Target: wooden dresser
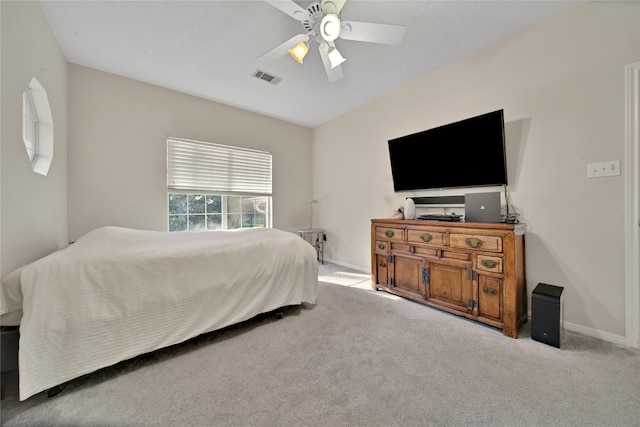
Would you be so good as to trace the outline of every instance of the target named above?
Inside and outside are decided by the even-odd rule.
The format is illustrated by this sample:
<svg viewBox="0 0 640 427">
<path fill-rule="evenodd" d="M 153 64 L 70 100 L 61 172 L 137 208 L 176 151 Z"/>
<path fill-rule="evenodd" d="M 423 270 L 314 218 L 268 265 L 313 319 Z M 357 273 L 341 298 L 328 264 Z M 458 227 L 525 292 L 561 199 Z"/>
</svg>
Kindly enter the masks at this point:
<svg viewBox="0 0 640 427">
<path fill-rule="evenodd" d="M 371 227 L 372 286 L 376 290 L 382 290 L 502 329 L 505 336 L 516 338 L 519 326 L 527 319 L 524 256 L 524 224 L 505 224 L 382 219 L 372 219 Z"/>
</svg>

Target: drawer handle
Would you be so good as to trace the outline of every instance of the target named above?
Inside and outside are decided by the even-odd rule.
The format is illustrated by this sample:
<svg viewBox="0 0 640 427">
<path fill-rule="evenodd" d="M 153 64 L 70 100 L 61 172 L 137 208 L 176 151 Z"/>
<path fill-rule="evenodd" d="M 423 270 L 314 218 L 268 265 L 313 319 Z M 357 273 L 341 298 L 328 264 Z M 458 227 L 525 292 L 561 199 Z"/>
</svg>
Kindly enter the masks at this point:
<svg viewBox="0 0 640 427">
<path fill-rule="evenodd" d="M 485 260 L 487 259 L 483 260 L 482 261 L 481 263 L 484 267 L 492 269 L 496 267 L 499 264 L 495 261 L 491 260 Z"/>
<path fill-rule="evenodd" d="M 385 249 L 385 245 L 383 244 L 379 244 L 378 247 L 380 250 L 384 250 Z"/>
<path fill-rule="evenodd" d="M 391 230 L 386 230 L 385 233 L 386 236 L 390 238 L 392 238 L 394 236 L 394 232 Z"/>
<path fill-rule="evenodd" d="M 465 242 L 466 242 L 467 245 L 473 248 L 479 248 L 482 246 L 483 242 L 482 240 L 474 237 L 475 238 L 467 238 Z"/>
<path fill-rule="evenodd" d="M 497 290 L 492 288 L 484 287 L 483 290 L 484 293 L 487 294 L 491 295 L 495 295 L 497 294 Z"/>
<path fill-rule="evenodd" d="M 425 233 L 420 236 L 423 242 L 430 242 L 432 239 L 432 235 L 428 233 Z"/>
</svg>

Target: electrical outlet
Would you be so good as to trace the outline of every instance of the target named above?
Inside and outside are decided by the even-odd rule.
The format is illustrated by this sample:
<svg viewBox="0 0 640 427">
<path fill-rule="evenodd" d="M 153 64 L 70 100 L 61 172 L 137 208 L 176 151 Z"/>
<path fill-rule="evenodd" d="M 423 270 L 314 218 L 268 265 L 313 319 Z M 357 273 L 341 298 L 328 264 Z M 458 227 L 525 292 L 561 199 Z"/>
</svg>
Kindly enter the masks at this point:
<svg viewBox="0 0 640 427">
<path fill-rule="evenodd" d="M 587 176 L 590 178 L 597 177 L 618 176 L 621 174 L 620 167 L 620 161 L 606 161 L 608 162 L 592 163 L 587 164 Z"/>
</svg>

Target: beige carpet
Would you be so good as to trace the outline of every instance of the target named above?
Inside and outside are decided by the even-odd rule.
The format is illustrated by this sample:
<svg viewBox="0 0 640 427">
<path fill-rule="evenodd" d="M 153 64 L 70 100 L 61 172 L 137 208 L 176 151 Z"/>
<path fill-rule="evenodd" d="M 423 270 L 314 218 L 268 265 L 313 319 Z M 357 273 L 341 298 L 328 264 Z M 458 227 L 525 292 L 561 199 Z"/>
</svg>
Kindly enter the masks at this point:
<svg viewBox="0 0 640 427">
<path fill-rule="evenodd" d="M 503 337 L 500 331 L 384 293 L 370 291 L 368 275 L 321 268 L 321 292 L 316 306 L 287 309 L 284 320 L 264 317 L 108 368 L 65 384 L 62 394 L 50 399 L 41 394 L 19 403 L 14 378 L 10 380 L 1 411 L 1 425 L 16 426 L 58 425 L 63 426 L 427 426 L 497 425 L 512 426 L 565 426 L 570 425 L 625 426 L 640 425 L 640 353 L 573 333 L 567 333 L 561 350 L 530 340 L 526 324 L 517 340 Z"/>
</svg>

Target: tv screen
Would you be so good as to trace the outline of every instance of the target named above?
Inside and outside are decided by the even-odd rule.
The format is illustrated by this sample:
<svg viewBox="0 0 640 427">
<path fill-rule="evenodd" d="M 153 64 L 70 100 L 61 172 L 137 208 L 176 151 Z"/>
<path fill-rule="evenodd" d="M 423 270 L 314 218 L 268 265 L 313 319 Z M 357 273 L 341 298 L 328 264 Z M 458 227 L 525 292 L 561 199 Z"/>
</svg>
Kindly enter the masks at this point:
<svg viewBox="0 0 640 427">
<path fill-rule="evenodd" d="M 507 181 L 503 110 L 499 110 L 417 133 L 389 140 L 388 144 L 395 192 L 414 190 L 506 185 Z"/>
</svg>

